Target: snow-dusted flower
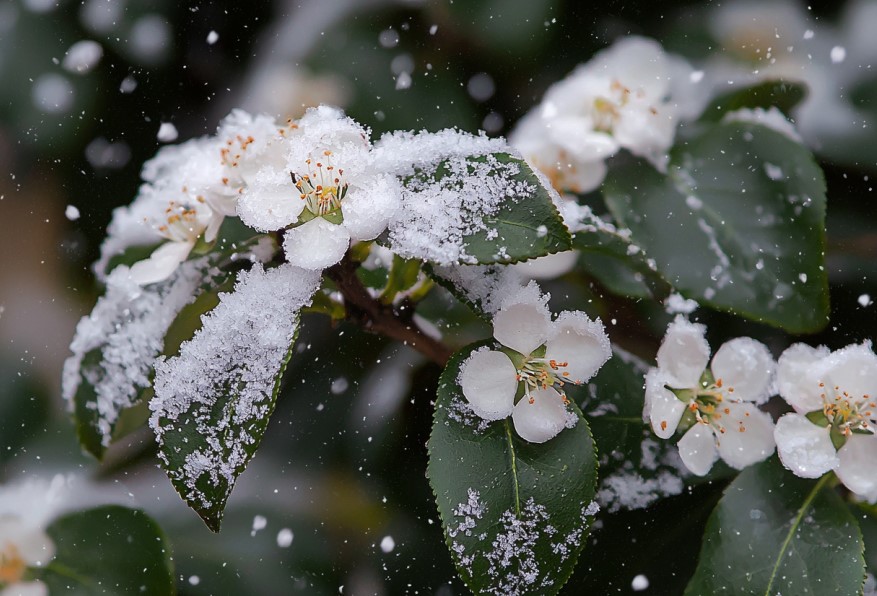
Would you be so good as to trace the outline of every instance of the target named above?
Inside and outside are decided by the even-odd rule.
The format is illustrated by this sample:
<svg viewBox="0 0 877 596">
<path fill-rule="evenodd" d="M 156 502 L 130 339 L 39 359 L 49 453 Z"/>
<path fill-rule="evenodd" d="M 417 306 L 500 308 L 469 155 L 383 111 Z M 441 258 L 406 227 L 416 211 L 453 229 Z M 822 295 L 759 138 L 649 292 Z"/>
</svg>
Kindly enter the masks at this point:
<svg viewBox="0 0 877 596">
<path fill-rule="evenodd" d="M 824 347 L 815 348 L 804 344 L 794 344 L 780 356 L 777 381 L 780 395 L 796 410 L 779 418 L 776 426 L 775 438 L 779 455 L 784 465 L 798 476 L 815 479 L 833 470 L 844 485 L 858 495 L 872 502 L 877 500 L 877 390 L 877 358 L 869 343 L 848 346 L 833 352 Z"/>
<path fill-rule="evenodd" d="M 289 227 L 285 234 L 284 248 L 287 260 L 297 266 L 309 269 L 322 269 L 337 263 L 345 253 L 351 241 L 372 240 L 383 232 L 400 203 L 400 186 L 395 178 L 373 168 L 369 131 L 336 109 L 323 106 L 309 110 L 303 118 L 293 125 L 287 136 L 283 164 L 263 168 L 253 177 L 239 199 L 238 212 L 244 223 L 259 230 L 274 231 Z"/>
<path fill-rule="evenodd" d="M 186 260 L 201 239 L 208 244 L 214 241 L 225 217 L 236 216 L 237 198 L 256 171 L 271 164 L 281 168 L 284 137 L 287 129 L 278 127 L 273 119 L 265 116 L 253 116 L 236 109 L 220 124 L 217 135 L 198 138 L 180 144 L 162 147 L 155 156 L 144 164 L 141 178 L 145 181 L 132 205 L 115 210 L 96 270 L 103 276 L 110 258 L 131 246 L 161 243 L 147 259 L 134 264 L 131 268 L 131 278 L 141 285 L 165 280 Z"/>
<path fill-rule="evenodd" d="M 566 383 L 581 384 L 590 379 L 611 355 L 609 341 L 601 322 L 592 320 L 581 311 L 565 311 L 553 322 L 547 306 L 547 297 L 541 296 L 538 287 L 533 282 L 508 298 L 493 318 L 494 338 L 504 347 L 500 350 L 492 350 L 485 347 L 475 351 L 462 365 L 458 379 L 464 395 L 476 414 L 486 420 L 500 420 L 511 415 L 517 433 L 528 442 L 541 443 L 552 438 L 576 419 L 566 408 L 563 387 Z"/>
<path fill-rule="evenodd" d="M 510 136 L 510 140 L 533 166 L 543 171 L 557 189 L 582 193 L 598 188 L 606 173 L 604 160 L 623 148 L 651 160 L 660 167 L 666 163 L 666 152 L 673 143 L 677 118 L 675 106 L 670 100 L 672 76 L 676 76 L 677 66 L 654 40 L 638 37 L 628 37 L 596 55 L 591 61 L 575 69 L 568 77 L 549 88 L 541 103 L 522 119 Z"/>
<path fill-rule="evenodd" d="M 764 345 L 748 337 L 735 338 L 723 344 L 709 362 L 710 352 L 703 325 L 691 323 L 680 315 L 669 326 L 657 355 L 657 367 L 647 372 L 644 414 L 658 437 L 669 440 L 680 427 L 689 427 L 678 443 L 680 456 L 687 468 L 696 475 L 706 475 L 718 456 L 738 470 L 769 457 L 774 452 L 773 431 L 774 425 L 769 415 L 758 409 L 757 404 L 763 403 L 770 395 L 775 368 L 772 356 Z"/>
</svg>

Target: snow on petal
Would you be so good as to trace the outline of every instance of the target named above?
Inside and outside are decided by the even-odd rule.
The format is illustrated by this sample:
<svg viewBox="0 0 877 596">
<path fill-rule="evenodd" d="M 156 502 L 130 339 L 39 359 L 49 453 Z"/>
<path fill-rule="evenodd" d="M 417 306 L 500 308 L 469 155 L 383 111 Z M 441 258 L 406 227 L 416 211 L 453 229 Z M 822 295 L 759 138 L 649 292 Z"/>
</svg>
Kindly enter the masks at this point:
<svg viewBox="0 0 877 596">
<path fill-rule="evenodd" d="M 515 366 L 505 353 L 482 348 L 471 354 L 461 367 L 458 381 L 466 398 L 477 415 L 486 420 L 497 420 L 507 417 L 513 412 L 515 394 L 518 386 Z"/>
<path fill-rule="evenodd" d="M 720 457 L 733 468 L 740 469 L 766 459 L 775 451 L 774 434 L 774 425 L 770 415 L 758 409 L 753 403 L 728 403 L 726 407 L 728 412 L 721 420 L 725 433 L 716 433 L 717 446 Z"/>
<path fill-rule="evenodd" d="M 775 426 L 774 435 L 778 454 L 784 466 L 798 476 L 806 478 L 818 478 L 827 472 L 837 468 L 839 461 L 830 437 L 830 428 L 826 426 L 817 426 L 801 414 L 789 413 L 779 418 Z"/>
<path fill-rule="evenodd" d="M 343 222 L 354 241 L 372 240 L 385 231 L 390 220 L 397 213 L 401 200 L 401 187 L 394 178 L 387 176 L 375 176 L 360 184 L 359 188 L 352 188 L 342 204 Z"/>
<path fill-rule="evenodd" d="M 760 342 L 748 337 L 737 337 L 726 342 L 721 346 L 712 359 L 711 370 L 716 380 L 722 379 L 723 387 L 733 391 L 732 397 L 741 400 L 762 403 L 769 397 L 776 365 L 768 349 Z"/>
<path fill-rule="evenodd" d="M 299 198 L 299 193 L 291 185 L 287 184 L 288 174 L 279 180 L 275 172 L 264 172 L 257 175 L 256 180 L 268 178 L 272 180 L 249 187 L 242 192 L 237 204 L 237 213 L 245 224 L 257 230 L 264 231 L 273 231 L 281 229 L 297 221 L 304 208 L 304 201 Z"/>
<path fill-rule="evenodd" d="M 664 439 L 670 438 L 675 432 L 687 406 L 664 386 L 647 388 L 649 399 L 649 419 L 653 430 L 658 437 Z"/>
<path fill-rule="evenodd" d="M 679 454 L 684 465 L 694 474 L 698 476 L 704 476 L 709 472 L 718 456 L 715 437 L 712 428 L 703 424 L 695 424 L 683 435 L 678 444 Z"/>
<path fill-rule="evenodd" d="M 577 384 L 586 382 L 599 370 L 612 355 L 609 339 L 600 320 L 592 320 L 582 311 L 563 311 L 554 323 L 551 332 L 552 334 L 547 344 L 545 358 L 550 361 L 567 364 L 561 366 L 560 370 L 563 380 Z"/>
<path fill-rule="evenodd" d="M 194 247 L 194 240 L 183 242 L 168 242 L 155 249 L 148 258 L 135 263 L 130 268 L 129 275 L 134 282 L 141 285 L 147 285 L 166 280 L 174 273 L 181 263 L 186 260 Z"/>
<path fill-rule="evenodd" d="M 329 222 L 323 218 L 317 217 L 299 226 L 289 229 L 285 234 L 283 246 L 287 262 L 291 264 L 305 269 L 320 270 L 327 268 L 339 262 L 343 257 L 350 245 L 350 235 L 344 226 Z"/>
<path fill-rule="evenodd" d="M 538 390 L 531 393 L 532 404 L 526 396 L 515 405 L 512 415 L 513 423 L 518 436 L 531 443 L 543 443 L 553 438 L 569 425 L 572 414 L 568 412 L 559 393 L 553 387 L 545 390 Z"/>
<path fill-rule="evenodd" d="M 841 482 L 851 491 L 866 498 L 870 498 L 877 493 L 877 435 L 864 435 L 854 434 L 847 438 L 847 442 L 838 450 L 837 455 L 839 463 L 836 473 Z"/>
<path fill-rule="evenodd" d="M 692 388 L 698 385 L 700 378 L 708 364 L 710 352 L 709 346 L 705 338 L 705 327 L 700 324 L 692 323 L 680 315 L 669 326 L 657 354 L 658 367 L 667 375 L 668 384 L 675 388 Z"/>
<path fill-rule="evenodd" d="M 785 350 L 781 355 L 778 361 L 777 372 L 777 388 L 779 393 L 797 412 L 804 413 L 822 409 L 823 401 L 820 395 L 822 392 L 818 386 L 818 382 L 813 376 L 814 365 L 830 354 L 829 349 L 824 346 L 815 348 L 803 343 L 796 343 Z"/>
</svg>

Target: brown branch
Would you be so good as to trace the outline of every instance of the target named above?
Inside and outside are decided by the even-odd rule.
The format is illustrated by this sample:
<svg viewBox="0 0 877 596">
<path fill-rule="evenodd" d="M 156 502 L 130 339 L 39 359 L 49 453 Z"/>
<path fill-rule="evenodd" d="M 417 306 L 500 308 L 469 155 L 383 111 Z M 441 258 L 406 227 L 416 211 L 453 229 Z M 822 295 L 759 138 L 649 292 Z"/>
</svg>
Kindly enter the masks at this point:
<svg viewBox="0 0 877 596">
<path fill-rule="evenodd" d="M 333 281 L 344 298 L 348 319 L 355 321 L 368 331 L 397 340 L 416 350 L 440 366 L 445 366 L 453 352 L 442 343 L 426 335 L 413 320 L 414 309 L 413 305 L 403 303 L 401 308 L 383 304 L 371 296 L 356 274 L 357 264 L 347 254 L 341 262 L 326 270 L 327 276 Z"/>
</svg>

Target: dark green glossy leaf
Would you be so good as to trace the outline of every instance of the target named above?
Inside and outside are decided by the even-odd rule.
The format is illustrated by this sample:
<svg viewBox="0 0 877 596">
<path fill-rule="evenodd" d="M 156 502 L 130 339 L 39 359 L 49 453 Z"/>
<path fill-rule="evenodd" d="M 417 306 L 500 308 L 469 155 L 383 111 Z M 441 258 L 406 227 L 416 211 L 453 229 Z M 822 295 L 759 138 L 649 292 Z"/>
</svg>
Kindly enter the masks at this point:
<svg viewBox="0 0 877 596">
<path fill-rule="evenodd" d="M 579 262 L 584 269 L 608 289 L 616 294 L 638 298 L 654 297 L 662 301 L 671 291 L 670 287 L 655 270 L 653 261 L 647 258 L 641 248 L 633 244 L 627 236 L 603 226 L 577 232 L 573 238 L 573 247 L 580 252 Z"/>
<path fill-rule="evenodd" d="M 406 260 L 394 255 L 393 261 L 386 284 L 379 297 L 380 301 L 385 304 L 392 304 L 396 295 L 409 289 L 418 281 L 422 263 L 416 260 Z"/>
<path fill-rule="evenodd" d="M 175 590 L 170 548 L 159 526 L 143 512 L 119 506 L 105 506 L 66 515 L 53 522 L 46 530 L 56 547 L 56 556 L 37 576 L 48 585 L 50 594 L 67 594 L 81 596 L 136 594 L 152 594 L 173 595 Z"/>
<path fill-rule="evenodd" d="M 552 192 L 523 160 L 505 152 L 486 155 L 457 157 L 440 162 L 430 169 L 421 169 L 403 182 L 406 187 L 406 202 L 422 202 L 437 206 L 444 204 L 444 210 L 456 215 L 448 215 L 449 221 L 458 218 L 454 225 L 458 238 L 448 237 L 437 238 L 429 232 L 438 222 L 414 218 L 399 225 L 389 235 L 389 246 L 403 257 L 418 258 L 445 265 L 455 263 L 478 264 L 513 263 L 567 250 L 571 247 L 571 237 L 552 200 Z"/>
<path fill-rule="evenodd" d="M 577 407 L 573 406 L 579 422 L 544 444 L 531 444 L 516 436 L 510 419 L 487 424 L 472 413 L 456 382 L 461 363 L 484 342 L 463 349 L 452 357 L 439 382 L 438 397 L 429 446 L 428 474 L 435 494 L 447 542 L 462 579 L 476 594 L 556 594 L 570 575 L 586 538 L 595 508 L 593 504 L 596 478 L 596 460 L 593 442 L 588 426 Z"/>
<path fill-rule="evenodd" d="M 829 474 L 818 481 L 799 478 L 783 468 L 775 457 L 746 469 L 731 483 L 711 516 L 706 529 L 697 569 L 686 591 L 687 596 L 731 594 L 775 595 L 780 594 L 861 594 L 865 573 L 862 535 L 854 517 L 832 487 L 833 475 Z"/>
<path fill-rule="evenodd" d="M 828 312 L 827 278 L 824 266 L 826 197 L 823 176 L 808 150 L 772 129 L 748 123 L 730 123 L 705 127 L 689 141 L 673 149 L 667 176 L 640 160 L 612 170 L 605 186 L 606 201 L 617 221 L 632 230 L 632 240 L 654 259 L 663 277 L 686 296 L 717 309 L 730 312 L 795 332 L 815 331 L 826 325 Z"/>
<path fill-rule="evenodd" d="M 774 81 L 767 81 L 745 88 L 728 92 L 714 99 L 701 116 L 701 120 L 712 121 L 721 120 L 726 113 L 745 108 L 762 108 L 766 109 L 775 106 L 787 115 L 807 96 L 807 87 L 801 83 L 776 80 Z"/>
</svg>

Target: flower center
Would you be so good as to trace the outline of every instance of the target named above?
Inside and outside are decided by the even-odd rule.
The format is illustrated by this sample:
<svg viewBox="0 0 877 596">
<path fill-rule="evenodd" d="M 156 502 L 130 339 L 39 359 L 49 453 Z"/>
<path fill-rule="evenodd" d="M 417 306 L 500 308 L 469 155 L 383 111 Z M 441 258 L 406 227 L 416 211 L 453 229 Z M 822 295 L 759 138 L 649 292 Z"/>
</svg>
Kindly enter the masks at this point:
<svg viewBox="0 0 877 596">
<path fill-rule="evenodd" d="M 305 201 L 306 208 L 314 217 L 320 217 L 332 214 L 340 210 L 342 201 L 347 192 L 348 184 L 344 179 L 344 170 L 336 167 L 332 162 L 332 151 L 324 150 L 320 160 L 306 159 L 307 173 L 303 174 L 289 173 L 293 183 L 300 193 L 300 199 Z"/>
<path fill-rule="evenodd" d="M 568 362 L 559 362 L 553 359 L 549 360 L 542 357 L 532 357 L 525 360 L 517 372 L 516 378 L 524 386 L 524 394 L 531 403 L 535 403 L 531 393 L 537 390 L 545 390 L 553 387 L 557 389 L 566 404 L 567 398 L 562 388 L 565 383 L 575 383 L 567 378 L 570 373 L 562 369 L 568 367 Z"/>
<path fill-rule="evenodd" d="M 872 422 L 877 411 L 877 402 L 867 394 L 860 397 L 852 396 L 837 385 L 831 390 L 826 390 L 824 383 L 820 383 L 821 395 L 824 404 L 823 413 L 834 428 L 838 429 L 844 436 L 849 436 L 857 431 L 864 433 L 875 433 L 875 428 Z"/>
<path fill-rule="evenodd" d="M 616 79 L 612 80 L 608 96 L 599 96 L 593 102 L 593 110 L 594 130 L 608 134 L 612 134 L 621 116 L 621 111 L 630 101 L 633 91 Z M 637 98 L 642 98 L 645 93 L 641 90 L 637 92 Z M 653 106 L 649 110 L 653 115 L 657 114 L 657 110 Z"/>
<path fill-rule="evenodd" d="M 729 428 L 725 419 L 731 414 L 731 408 L 727 405 L 739 403 L 741 401 L 733 398 L 734 388 L 725 385 L 721 378 L 713 381 L 711 373 L 707 370 L 702 377 L 699 389 L 677 390 L 667 387 L 671 391 L 680 399 L 688 403 L 688 410 L 696 422 L 712 426 L 719 434 L 724 434 Z M 745 424 L 741 421 L 736 424 L 734 430 L 745 432 Z M 749 416 L 748 412 L 743 416 Z"/>
<path fill-rule="evenodd" d="M 26 565 L 17 548 L 13 543 L 9 542 L 0 551 L 0 585 L 16 583 L 21 580 L 26 569 Z"/>
<path fill-rule="evenodd" d="M 157 231 L 163 236 L 169 240 L 179 242 L 185 242 L 194 240 L 202 233 L 205 226 L 198 219 L 198 213 L 196 209 L 188 208 L 181 204 L 175 201 L 170 201 L 165 211 L 165 222 L 156 227 Z M 203 202 L 203 198 L 199 197 L 199 201 Z"/>
</svg>

